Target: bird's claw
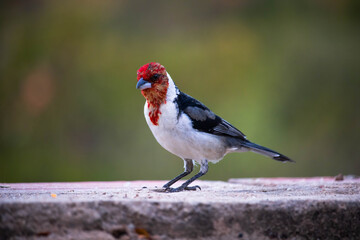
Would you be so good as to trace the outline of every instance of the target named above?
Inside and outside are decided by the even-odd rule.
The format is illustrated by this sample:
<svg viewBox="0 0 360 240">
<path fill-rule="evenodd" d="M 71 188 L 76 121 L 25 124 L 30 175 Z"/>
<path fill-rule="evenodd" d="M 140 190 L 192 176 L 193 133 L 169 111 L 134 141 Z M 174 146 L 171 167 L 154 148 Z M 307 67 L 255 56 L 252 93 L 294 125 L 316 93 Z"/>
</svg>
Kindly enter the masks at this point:
<svg viewBox="0 0 360 240">
<path fill-rule="evenodd" d="M 164 184 L 162 188 L 166 190 L 170 188 L 170 185 L 169 187 L 166 183 L 165 186 Z"/>
<path fill-rule="evenodd" d="M 167 192 L 180 192 L 185 190 L 192 191 L 196 191 L 197 189 L 201 190 L 201 187 L 197 185 L 196 186 L 192 186 L 182 187 L 181 186 L 177 188 L 164 187 L 164 191 Z"/>
<path fill-rule="evenodd" d="M 196 191 L 197 189 L 201 190 L 201 187 L 197 185 L 194 186 L 186 187 L 185 186 L 185 190 L 187 190 Z"/>
</svg>

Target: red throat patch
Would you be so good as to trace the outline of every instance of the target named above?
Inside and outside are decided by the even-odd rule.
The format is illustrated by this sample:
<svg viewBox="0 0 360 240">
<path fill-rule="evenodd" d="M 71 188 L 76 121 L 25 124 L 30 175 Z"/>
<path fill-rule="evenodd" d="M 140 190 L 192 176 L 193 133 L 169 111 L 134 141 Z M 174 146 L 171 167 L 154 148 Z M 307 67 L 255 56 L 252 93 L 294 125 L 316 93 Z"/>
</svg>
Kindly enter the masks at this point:
<svg viewBox="0 0 360 240">
<path fill-rule="evenodd" d="M 141 78 L 149 82 L 153 85 L 149 88 L 140 91 L 147 101 L 147 106 L 149 110 L 149 117 L 151 121 L 154 125 L 158 125 L 159 118 L 161 113 L 160 108 L 161 104 L 166 104 L 166 97 L 167 91 L 169 84 L 167 74 L 165 68 L 161 64 L 152 62 L 144 65 L 137 71 L 137 76 L 138 82 Z"/>
<path fill-rule="evenodd" d="M 160 110 L 160 106 L 156 106 L 154 107 L 148 103 L 149 115 L 149 117 L 152 123 L 156 126 L 158 126 L 158 123 L 161 112 Z"/>
</svg>

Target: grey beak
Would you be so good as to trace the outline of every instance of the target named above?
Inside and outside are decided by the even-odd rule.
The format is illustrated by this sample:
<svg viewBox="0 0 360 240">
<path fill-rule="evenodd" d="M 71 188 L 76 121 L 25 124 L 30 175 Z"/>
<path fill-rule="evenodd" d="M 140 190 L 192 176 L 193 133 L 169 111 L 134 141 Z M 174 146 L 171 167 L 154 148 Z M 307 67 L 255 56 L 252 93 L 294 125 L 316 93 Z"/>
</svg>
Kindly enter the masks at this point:
<svg viewBox="0 0 360 240">
<path fill-rule="evenodd" d="M 152 84 L 151 83 L 147 81 L 142 78 L 137 82 L 136 88 L 140 90 L 145 90 L 143 89 L 151 88 Z"/>
</svg>

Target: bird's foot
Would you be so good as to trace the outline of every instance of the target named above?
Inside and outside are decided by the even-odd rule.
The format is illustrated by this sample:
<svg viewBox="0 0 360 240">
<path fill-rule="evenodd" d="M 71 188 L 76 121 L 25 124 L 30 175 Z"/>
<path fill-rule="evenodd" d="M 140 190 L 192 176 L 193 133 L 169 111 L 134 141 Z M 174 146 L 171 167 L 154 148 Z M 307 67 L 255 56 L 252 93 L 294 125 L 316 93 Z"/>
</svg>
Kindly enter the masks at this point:
<svg viewBox="0 0 360 240">
<path fill-rule="evenodd" d="M 201 190 L 201 187 L 197 185 L 194 186 L 186 187 L 185 186 L 185 190 L 196 191 L 197 189 Z"/>
<path fill-rule="evenodd" d="M 181 186 L 177 188 L 171 188 L 169 187 L 165 188 L 165 192 L 180 192 L 185 190 L 192 191 L 196 191 L 197 189 L 201 190 L 200 186 L 196 185 L 197 186 L 189 186 L 183 187 Z"/>
<path fill-rule="evenodd" d="M 165 185 L 164 184 L 162 188 L 165 189 L 165 190 L 170 188 L 170 185 L 166 184 Z"/>
</svg>

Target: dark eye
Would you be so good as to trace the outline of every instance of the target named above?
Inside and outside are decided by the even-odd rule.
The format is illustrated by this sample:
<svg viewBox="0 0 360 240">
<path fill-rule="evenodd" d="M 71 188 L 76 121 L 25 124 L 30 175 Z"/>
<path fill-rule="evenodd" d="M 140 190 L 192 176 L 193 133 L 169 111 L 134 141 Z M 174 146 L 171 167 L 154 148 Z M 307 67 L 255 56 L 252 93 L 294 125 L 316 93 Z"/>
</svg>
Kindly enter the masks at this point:
<svg viewBox="0 0 360 240">
<path fill-rule="evenodd" d="M 160 76 L 160 74 L 154 74 L 152 77 L 153 80 L 157 80 Z"/>
</svg>

